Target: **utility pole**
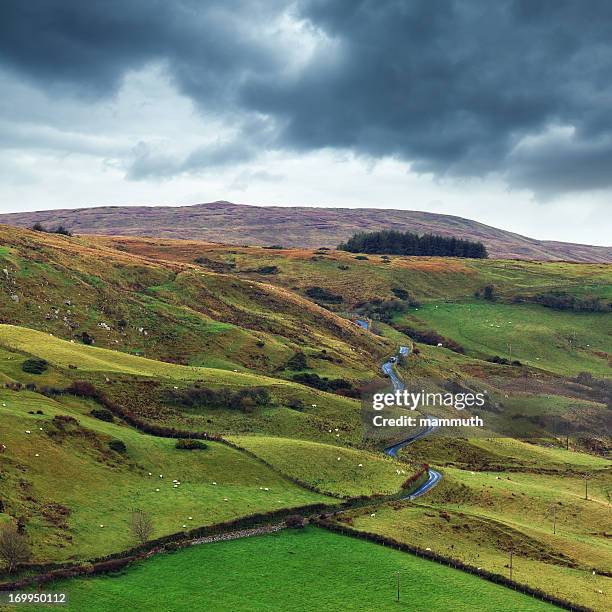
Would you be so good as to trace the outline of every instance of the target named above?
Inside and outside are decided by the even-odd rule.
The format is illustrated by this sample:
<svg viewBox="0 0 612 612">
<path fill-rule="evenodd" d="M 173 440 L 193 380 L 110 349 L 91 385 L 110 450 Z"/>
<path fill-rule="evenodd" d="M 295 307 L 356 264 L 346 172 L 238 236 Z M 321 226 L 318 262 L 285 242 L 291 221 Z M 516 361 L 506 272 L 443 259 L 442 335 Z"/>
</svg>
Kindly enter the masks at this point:
<svg viewBox="0 0 612 612">
<path fill-rule="evenodd" d="M 396 577 L 397 575 L 397 602 L 401 601 L 400 600 L 400 572 L 397 572 Z"/>
<path fill-rule="evenodd" d="M 556 534 L 556 505 L 554 505 L 553 507 L 552 505 L 553 517 L 553 534 Z"/>
<path fill-rule="evenodd" d="M 509 361 L 512 362 L 512 344 L 510 343 L 508 343 L 509 355 Z"/>
<path fill-rule="evenodd" d="M 588 479 L 589 475 L 587 474 L 586 473 L 584 477 L 585 479 L 585 500 L 588 500 Z"/>
</svg>

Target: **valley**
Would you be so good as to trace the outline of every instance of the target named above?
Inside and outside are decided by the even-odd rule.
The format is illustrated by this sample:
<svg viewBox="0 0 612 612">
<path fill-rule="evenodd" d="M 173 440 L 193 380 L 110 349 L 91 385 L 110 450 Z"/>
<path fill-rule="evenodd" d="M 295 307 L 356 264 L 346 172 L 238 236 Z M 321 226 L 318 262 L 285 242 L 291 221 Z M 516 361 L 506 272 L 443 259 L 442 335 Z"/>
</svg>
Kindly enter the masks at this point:
<svg viewBox="0 0 612 612">
<path fill-rule="evenodd" d="M 603 610 L 610 579 L 609 508 L 612 483 L 610 467 L 609 372 L 612 347 L 609 305 L 612 270 L 608 264 L 360 255 L 328 249 L 275 249 L 136 237 L 62 236 L 0 226 L 0 444 L 0 524 L 20 519 L 32 544 L 32 563 L 52 569 L 64 564 L 76 567 L 135 549 L 130 524 L 135 509 L 147 511 L 155 526 L 148 540 L 179 543 L 180 551 L 139 560 L 117 574 L 75 578 L 55 586 L 70 588 L 74 610 L 86 596 L 111 602 L 129 587 L 142 604 L 148 595 L 142 585 L 160 572 L 177 577 L 198 557 L 205 561 L 222 550 L 219 568 L 230 568 L 232 555 L 253 554 L 269 540 L 278 543 L 277 555 L 295 554 L 294 561 L 262 587 L 258 609 L 266 609 L 266 588 L 290 581 L 300 594 L 322 571 L 311 556 L 311 547 L 324 546 L 339 559 L 380 556 L 381 573 L 369 576 L 393 592 L 391 565 L 454 584 L 455 609 L 469 608 L 471 592 L 495 602 L 500 588 L 526 610 L 546 605 L 467 573 L 317 527 L 182 548 L 202 530 L 258 517 L 254 525 L 276 523 L 292 513 L 324 520 L 343 529 L 390 539 L 508 579 L 509 550 L 513 552 L 513 581 L 588 609 Z M 408 385 L 487 392 L 484 433 L 476 437 L 433 432 L 388 457 L 381 451 L 393 441 L 366 436 L 362 421 L 362 394 L 389 384 L 388 375 Z M 425 463 L 442 478 L 418 499 L 399 499 L 414 474 L 417 481 Z M 362 605 L 386 607 L 377 586 L 369 586 Z M 561 310 L 540 303 L 551 291 L 573 307 Z M 173 582 L 177 595 L 185 588 L 178 579 Z M 400 346 L 411 347 L 393 362 Z M 258 582 L 248 569 L 243 580 Z M 36 570 L 25 564 L 21 577 Z M 579 311 L 587 303 L 596 310 Z"/>
</svg>

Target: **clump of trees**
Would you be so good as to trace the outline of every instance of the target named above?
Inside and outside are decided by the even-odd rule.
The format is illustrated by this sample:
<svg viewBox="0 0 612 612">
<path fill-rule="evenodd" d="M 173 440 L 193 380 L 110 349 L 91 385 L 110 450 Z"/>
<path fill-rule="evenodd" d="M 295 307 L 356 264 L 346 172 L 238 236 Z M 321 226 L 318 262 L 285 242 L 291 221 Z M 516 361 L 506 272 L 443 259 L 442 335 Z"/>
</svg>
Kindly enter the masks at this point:
<svg viewBox="0 0 612 612">
<path fill-rule="evenodd" d="M 552 291 L 531 296 L 515 296 L 514 302 L 530 302 L 539 304 L 545 307 L 563 311 L 584 312 L 612 312 L 612 302 L 600 298 L 595 296 L 585 296 L 581 297 L 567 293 L 558 291 Z"/>
<path fill-rule="evenodd" d="M 22 365 L 22 371 L 28 373 L 39 375 L 43 373 L 47 370 L 48 366 L 48 362 L 46 360 L 37 358 L 32 358 L 24 361 Z"/>
<path fill-rule="evenodd" d="M 289 369 L 297 371 L 303 370 L 307 368 L 307 362 L 306 355 L 302 351 L 298 351 L 287 361 L 286 366 Z"/>
<path fill-rule="evenodd" d="M 195 263 L 205 266 L 213 271 L 221 273 L 226 273 L 230 272 L 236 268 L 236 264 L 232 262 L 225 262 L 213 260 L 203 256 L 195 258 Z"/>
<path fill-rule="evenodd" d="M 334 379 L 330 379 L 326 377 L 322 377 L 315 373 L 300 373 L 293 376 L 293 381 L 321 390 L 331 392 L 336 392 L 349 397 L 359 397 L 359 392 L 350 381 L 340 378 Z"/>
<path fill-rule="evenodd" d="M 200 440 L 194 439 L 179 439 L 176 443 L 175 448 L 181 450 L 206 450 L 208 447 L 206 443 Z"/>
<path fill-rule="evenodd" d="M 356 312 L 362 316 L 386 323 L 391 322 L 394 316 L 403 313 L 410 307 L 418 307 L 420 303 L 409 297 L 406 299 L 397 299 L 385 300 L 378 298 L 372 300 L 359 303 L 356 307 Z"/>
<path fill-rule="evenodd" d="M 504 365 L 522 366 L 522 362 L 518 360 L 510 360 L 506 358 L 496 355 L 486 359 L 486 361 L 497 364 Z"/>
<path fill-rule="evenodd" d="M 114 417 L 111 411 L 106 408 L 95 408 L 90 411 L 91 416 L 105 422 L 114 422 Z"/>
<path fill-rule="evenodd" d="M 402 232 L 394 230 L 383 230 L 374 232 L 360 232 L 355 234 L 345 243 L 339 244 L 338 249 L 355 253 L 386 254 L 426 256 L 440 256 L 478 258 L 487 258 L 488 256 L 484 243 L 457 238 L 453 236 L 443 236 L 432 234 L 426 234 L 420 235 L 413 232 Z"/>
<path fill-rule="evenodd" d="M 271 403 L 271 398 L 268 390 L 262 387 L 245 388 L 234 391 L 224 388 L 218 390 L 202 387 L 190 387 L 185 389 L 167 390 L 162 398 L 167 402 L 177 404 L 193 410 L 208 408 L 225 408 L 233 410 L 238 410 L 245 413 L 252 413 L 257 406 L 261 406 Z"/>
<path fill-rule="evenodd" d="M 34 231 L 49 233 L 53 233 L 67 236 L 71 236 L 73 235 L 71 231 L 61 224 L 54 229 L 49 229 L 44 226 L 39 222 L 37 222 L 30 228 Z"/>
<path fill-rule="evenodd" d="M 475 298 L 482 298 L 489 301 L 495 301 L 496 299 L 495 287 L 492 285 L 487 285 L 481 289 L 477 289 L 474 293 Z"/>
<path fill-rule="evenodd" d="M 112 439 L 114 440 L 109 441 L 108 445 L 110 449 L 118 453 L 123 454 L 127 452 L 127 448 L 125 444 L 122 440 L 116 439 Z"/>
<path fill-rule="evenodd" d="M 308 287 L 305 291 L 305 294 L 310 298 L 318 302 L 320 301 L 333 304 L 337 304 L 342 303 L 343 299 L 342 296 L 336 294 L 324 288 L 317 286 Z"/>
<path fill-rule="evenodd" d="M 597 401 L 606 404 L 609 409 L 612 409 L 612 381 L 608 379 L 595 379 L 590 372 L 580 372 L 575 379 L 575 382 L 580 385 L 586 387 L 590 390 L 591 397 Z"/>
<path fill-rule="evenodd" d="M 0 529 L 0 558 L 3 562 L 8 572 L 12 573 L 20 563 L 24 563 L 30 559 L 31 555 L 31 549 L 23 529 L 21 529 L 12 523 L 4 524 Z"/>
<path fill-rule="evenodd" d="M 280 271 L 279 270 L 278 266 L 274 265 L 264 265 L 266 266 L 261 266 L 255 270 L 256 273 L 269 275 L 272 274 L 276 274 Z"/>
<path fill-rule="evenodd" d="M 443 336 L 432 330 L 420 330 L 407 326 L 397 326 L 396 329 L 405 334 L 417 342 L 433 346 L 438 346 L 440 343 L 443 347 L 460 354 L 465 354 L 465 350 L 463 346 L 451 339 Z"/>
</svg>

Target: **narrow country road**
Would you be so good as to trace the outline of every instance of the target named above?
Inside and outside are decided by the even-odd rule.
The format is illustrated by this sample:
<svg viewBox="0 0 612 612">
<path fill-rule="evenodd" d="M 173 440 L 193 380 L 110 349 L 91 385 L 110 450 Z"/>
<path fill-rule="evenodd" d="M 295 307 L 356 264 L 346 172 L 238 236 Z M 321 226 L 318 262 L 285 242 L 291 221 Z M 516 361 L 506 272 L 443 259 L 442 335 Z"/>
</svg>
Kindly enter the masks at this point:
<svg viewBox="0 0 612 612">
<path fill-rule="evenodd" d="M 437 428 L 430 426 L 404 439 L 399 442 L 384 449 L 384 453 L 390 457 L 396 458 L 399 451 L 403 448 L 428 435 Z M 412 493 L 402 498 L 411 500 L 420 497 L 437 485 L 442 478 L 441 474 L 435 470 L 429 468 L 428 473 L 429 477 L 428 480 Z M 394 368 L 395 360 L 393 359 L 382 364 L 382 371 L 389 376 L 395 391 L 404 391 L 405 385 L 398 376 Z M 409 354 L 410 348 L 402 345 L 399 349 L 399 355 L 404 356 Z"/>
</svg>

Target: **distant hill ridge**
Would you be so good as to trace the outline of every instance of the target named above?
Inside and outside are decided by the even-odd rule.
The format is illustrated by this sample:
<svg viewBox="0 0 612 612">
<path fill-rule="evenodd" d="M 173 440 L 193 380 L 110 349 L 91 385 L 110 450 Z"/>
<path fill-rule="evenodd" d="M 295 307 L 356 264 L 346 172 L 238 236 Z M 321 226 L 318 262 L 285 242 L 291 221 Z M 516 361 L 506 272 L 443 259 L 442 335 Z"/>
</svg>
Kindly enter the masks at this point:
<svg viewBox="0 0 612 612">
<path fill-rule="evenodd" d="M 533 239 L 460 217 L 426 212 L 388 209 L 255 206 L 216 201 L 188 206 L 113 206 L 4 214 L 0 214 L 0 223 L 28 228 L 37 222 L 50 227 L 64 225 L 76 233 L 88 234 L 145 236 L 212 241 L 233 244 L 267 245 L 278 244 L 289 247 L 334 247 L 346 240 L 355 232 L 388 229 L 445 235 L 483 242 L 492 258 L 497 258 L 612 263 L 612 247 L 604 247 Z"/>
</svg>

